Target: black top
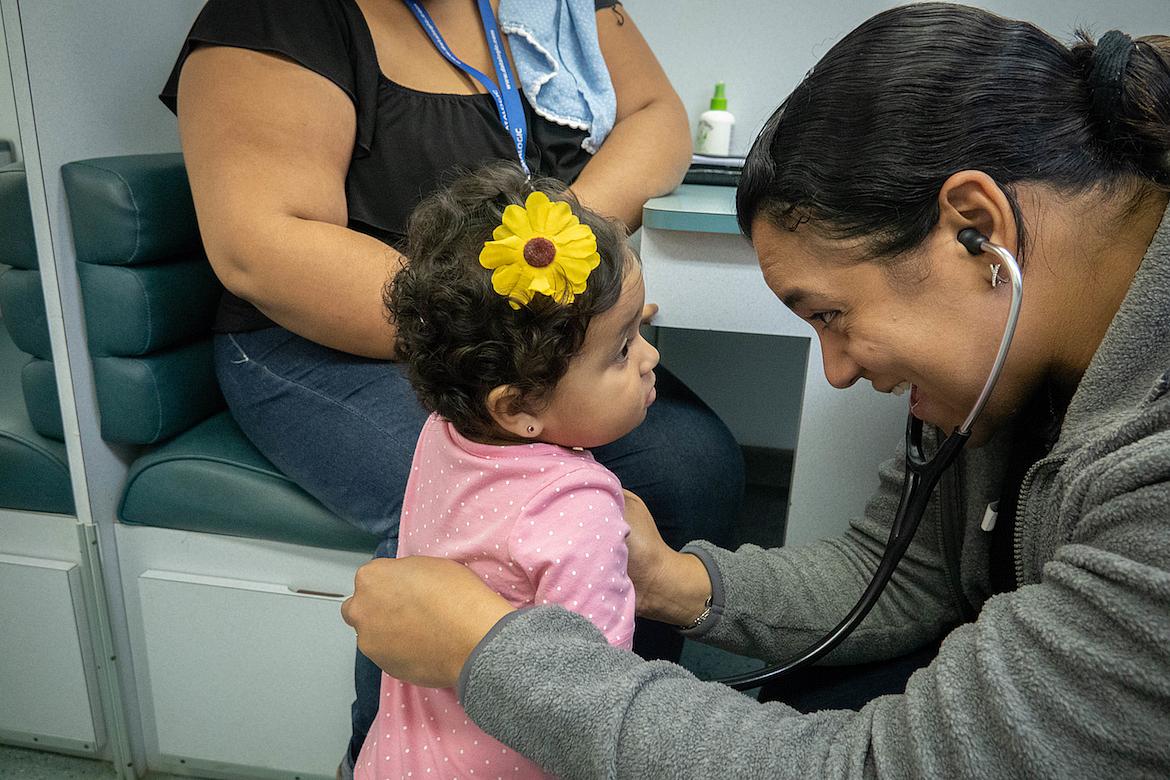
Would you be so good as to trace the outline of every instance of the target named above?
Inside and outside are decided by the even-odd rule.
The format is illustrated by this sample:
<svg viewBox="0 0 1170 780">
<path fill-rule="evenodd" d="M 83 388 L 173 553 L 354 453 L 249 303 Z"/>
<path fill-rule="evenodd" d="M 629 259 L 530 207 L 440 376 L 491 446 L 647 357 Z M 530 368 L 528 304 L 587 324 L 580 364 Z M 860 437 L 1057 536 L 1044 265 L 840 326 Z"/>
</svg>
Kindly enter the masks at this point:
<svg viewBox="0 0 1170 780">
<path fill-rule="evenodd" d="M 280 54 L 332 81 L 350 97 L 357 111 L 355 144 L 345 184 L 349 227 L 396 247 L 401 244 L 410 212 L 457 168 L 472 169 L 490 161 L 515 159 L 515 146 L 500 122 L 493 98 L 487 94 L 458 95 L 420 92 L 392 82 L 381 73 L 373 41 L 363 15 L 354 0 L 209 0 L 195 21 L 159 99 L 174 112 L 181 68 L 190 52 L 199 44 L 224 45 Z M 558 125 L 535 114 L 525 98 L 524 104 L 529 130 L 526 159 L 534 175 L 549 176 L 572 183 L 591 156 L 580 146 L 588 133 Z M 254 307 L 230 293 L 225 293 L 214 325 L 217 332 L 257 330 L 274 324 Z M 596 9 L 612 7 L 618 0 L 595 0 Z"/>
</svg>

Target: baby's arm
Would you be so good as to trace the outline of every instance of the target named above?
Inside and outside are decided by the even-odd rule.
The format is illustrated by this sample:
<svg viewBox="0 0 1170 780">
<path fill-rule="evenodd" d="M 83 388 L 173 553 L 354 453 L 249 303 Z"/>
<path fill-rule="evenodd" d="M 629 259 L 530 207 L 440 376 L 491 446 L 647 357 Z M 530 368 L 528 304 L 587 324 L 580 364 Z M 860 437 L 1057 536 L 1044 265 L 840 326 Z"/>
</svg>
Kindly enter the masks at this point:
<svg viewBox="0 0 1170 780">
<path fill-rule="evenodd" d="M 523 569 L 535 588 L 534 604 L 558 604 L 586 617 L 603 632 L 611 645 L 629 649 L 632 642 L 635 603 L 633 586 L 627 575 L 627 550 L 625 542 L 629 529 L 623 518 L 624 503 L 619 482 L 610 474 L 600 469 L 582 468 L 558 479 L 543 489 L 527 503 L 508 539 L 510 556 Z"/>
</svg>

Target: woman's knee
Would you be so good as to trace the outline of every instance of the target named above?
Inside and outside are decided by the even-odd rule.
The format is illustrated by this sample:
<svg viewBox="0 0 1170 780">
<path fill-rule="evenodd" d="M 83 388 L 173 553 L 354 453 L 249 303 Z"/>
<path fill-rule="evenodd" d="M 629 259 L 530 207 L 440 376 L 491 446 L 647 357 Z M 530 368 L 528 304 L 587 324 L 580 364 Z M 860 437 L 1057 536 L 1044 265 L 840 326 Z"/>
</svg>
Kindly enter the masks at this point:
<svg viewBox="0 0 1170 780">
<path fill-rule="evenodd" d="M 694 448 L 674 450 L 674 457 L 664 465 L 671 475 L 668 495 L 663 498 L 670 504 L 663 521 L 668 517 L 674 528 L 663 528 L 664 536 L 668 531 L 673 539 L 667 539 L 677 546 L 696 539 L 704 539 L 720 544 L 726 540 L 742 503 L 744 488 L 744 463 L 740 447 L 726 426 L 713 413 L 691 420 L 696 439 Z"/>
</svg>

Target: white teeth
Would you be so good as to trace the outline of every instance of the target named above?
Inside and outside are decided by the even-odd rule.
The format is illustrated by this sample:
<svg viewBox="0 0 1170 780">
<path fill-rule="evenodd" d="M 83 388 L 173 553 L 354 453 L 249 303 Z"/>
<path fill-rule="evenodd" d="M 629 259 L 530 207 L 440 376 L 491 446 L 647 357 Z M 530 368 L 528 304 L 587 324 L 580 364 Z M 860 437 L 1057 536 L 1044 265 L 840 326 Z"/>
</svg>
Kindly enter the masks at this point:
<svg viewBox="0 0 1170 780">
<path fill-rule="evenodd" d="M 910 389 L 911 385 L 908 381 L 903 381 L 891 389 L 891 393 L 897 396 L 901 396 Z"/>
</svg>

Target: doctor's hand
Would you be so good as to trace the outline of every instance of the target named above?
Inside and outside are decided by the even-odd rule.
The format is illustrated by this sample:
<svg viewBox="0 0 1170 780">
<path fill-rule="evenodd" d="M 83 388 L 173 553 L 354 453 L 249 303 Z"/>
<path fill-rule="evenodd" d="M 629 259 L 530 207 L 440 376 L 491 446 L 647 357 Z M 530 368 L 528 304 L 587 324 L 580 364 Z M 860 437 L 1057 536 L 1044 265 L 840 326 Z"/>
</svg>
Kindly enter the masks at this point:
<svg viewBox="0 0 1170 780">
<path fill-rule="evenodd" d="M 624 489 L 625 505 L 624 517 L 631 530 L 627 539 L 628 557 L 627 570 L 634 587 L 637 615 L 676 625 L 689 625 L 703 610 L 711 589 L 710 579 L 705 566 L 697 557 L 675 551 L 665 543 L 645 503 L 634 493 Z"/>
<path fill-rule="evenodd" d="M 413 556 L 400 559 L 376 559 L 360 567 L 356 573 L 354 595 L 343 603 L 341 609 L 343 619 L 356 630 L 358 648 L 377 665 L 393 677 L 424 687 L 453 687 L 472 650 L 499 619 L 514 610 L 507 601 L 483 584 L 479 577 L 464 566 L 453 561 L 429 557 Z"/>
</svg>

